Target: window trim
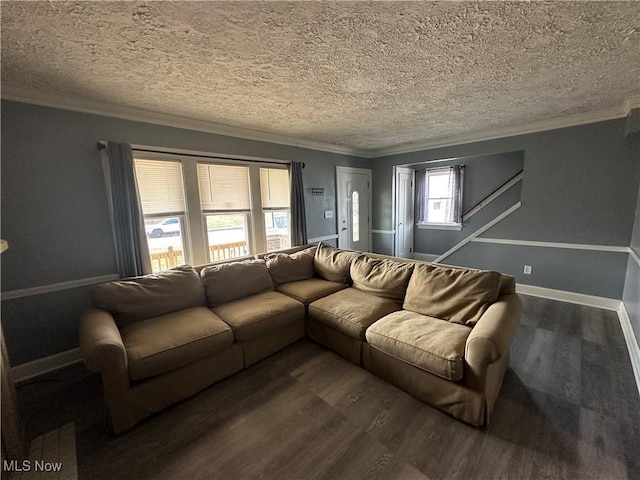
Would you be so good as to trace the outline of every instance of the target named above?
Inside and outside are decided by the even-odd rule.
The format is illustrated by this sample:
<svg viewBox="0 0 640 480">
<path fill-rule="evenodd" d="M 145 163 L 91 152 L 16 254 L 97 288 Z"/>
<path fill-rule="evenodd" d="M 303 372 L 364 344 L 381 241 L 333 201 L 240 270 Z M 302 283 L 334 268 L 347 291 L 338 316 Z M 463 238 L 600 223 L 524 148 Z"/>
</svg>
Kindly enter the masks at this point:
<svg viewBox="0 0 640 480">
<path fill-rule="evenodd" d="M 288 170 L 290 162 L 273 159 L 259 159 L 255 157 L 248 157 L 235 159 L 227 158 L 218 158 L 213 154 L 202 152 L 193 153 L 185 151 L 161 151 L 149 151 L 152 147 L 132 145 L 133 159 L 140 159 L 160 161 L 180 161 L 184 186 L 186 210 L 183 214 L 185 219 L 184 238 L 185 261 L 193 265 L 211 264 L 208 248 L 207 232 L 205 215 L 216 213 L 237 213 L 224 211 L 209 212 L 202 209 L 200 200 L 197 164 L 202 163 L 235 166 L 243 166 L 249 168 L 250 209 L 242 212 L 248 213 L 248 242 L 250 257 L 257 253 L 266 252 L 266 232 L 262 205 L 260 185 L 260 168 L 268 168 Z M 262 235 L 256 234 L 263 231 Z"/>
<path fill-rule="evenodd" d="M 455 167 L 461 167 L 462 170 L 459 188 L 456 194 L 459 197 L 460 207 L 462 209 L 464 182 L 464 164 L 454 164 L 450 165 L 430 168 L 425 168 L 423 171 L 428 189 L 428 181 L 429 173 L 437 174 L 439 172 L 450 170 Z M 415 227 L 419 229 L 448 230 L 452 230 L 459 231 L 463 229 L 463 222 L 429 222 L 415 221 Z M 448 200 L 455 201 L 455 197 L 427 197 L 424 199 L 420 199 L 416 198 L 416 202 L 423 201 L 426 203 L 425 208 L 428 208 L 428 204 L 429 200 L 441 200 L 446 201 Z"/>
</svg>

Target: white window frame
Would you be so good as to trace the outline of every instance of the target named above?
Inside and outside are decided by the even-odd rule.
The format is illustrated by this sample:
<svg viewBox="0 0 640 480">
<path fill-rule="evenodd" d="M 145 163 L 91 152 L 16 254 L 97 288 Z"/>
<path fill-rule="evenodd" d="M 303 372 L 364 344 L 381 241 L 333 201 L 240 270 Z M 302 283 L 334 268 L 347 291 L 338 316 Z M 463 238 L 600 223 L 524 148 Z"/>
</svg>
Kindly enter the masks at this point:
<svg viewBox="0 0 640 480">
<path fill-rule="evenodd" d="M 134 159 L 139 158 L 161 161 L 181 161 L 186 205 L 184 234 L 184 242 L 185 258 L 185 262 L 195 265 L 201 265 L 215 263 L 210 261 L 207 236 L 207 227 L 205 217 L 209 213 L 205 213 L 201 207 L 197 169 L 197 163 L 204 163 L 237 166 L 249 167 L 250 199 L 251 204 L 248 221 L 248 228 L 249 258 L 256 254 L 266 252 L 266 234 L 262 204 L 260 181 L 260 168 L 274 168 L 287 169 L 289 162 L 275 159 L 268 159 L 252 157 L 233 159 L 215 157 L 230 157 L 227 155 L 202 152 L 192 152 L 172 150 L 165 152 L 156 152 L 154 147 L 132 145 Z"/>
<path fill-rule="evenodd" d="M 184 166 L 181 160 L 176 158 L 164 158 L 163 161 L 169 161 L 180 164 L 182 173 L 182 179 L 184 188 L 185 202 L 185 211 L 165 211 L 156 213 L 148 214 L 142 211 L 143 218 L 145 222 L 145 231 L 146 229 L 146 220 L 158 218 L 180 218 L 182 238 L 182 256 L 184 263 L 189 264 L 193 261 L 193 251 L 191 239 L 189 220 L 189 204 L 187 201 L 187 194 L 184 173 Z M 136 160 L 160 161 L 160 159 L 144 154 L 136 155 L 134 151 L 134 166 Z M 145 242 L 146 240 L 149 248 L 148 238 L 145 234 Z M 135 173 L 135 165 L 134 170 Z"/>
<path fill-rule="evenodd" d="M 454 230 L 458 231 L 462 230 L 463 224 L 460 222 L 416 222 L 416 227 L 419 229 L 448 230 Z M 429 175 L 437 175 L 444 171 L 449 170 L 451 166 L 446 166 L 442 167 L 427 168 L 425 172 L 425 181 L 428 186 Z M 428 208 L 429 201 L 433 199 L 454 200 L 454 197 L 429 197 L 422 199 L 417 199 L 418 202 L 425 202 L 424 209 Z M 460 196 L 460 200 L 462 203 L 462 191 L 464 187 L 464 182 L 462 181 L 459 186 L 459 191 L 455 194 Z"/>
<path fill-rule="evenodd" d="M 263 222 L 262 229 L 264 233 L 264 249 L 261 251 L 272 253 L 267 248 L 267 237 L 266 226 L 264 223 L 264 216 L 265 212 L 287 211 L 287 223 L 289 242 L 289 246 L 291 246 L 291 201 L 289 201 L 289 205 L 287 208 L 275 207 L 272 208 L 262 207 L 262 198 L 261 185 L 259 185 L 260 189 L 260 200 L 262 211 L 262 216 L 261 218 Z M 268 166 L 270 165 L 259 165 L 258 174 L 258 180 L 260 184 L 259 169 L 280 169 L 289 171 L 286 165 Z M 289 196 L 290 198 L 291 186 L 291 182 L 289 178 Z"/>
</svg>

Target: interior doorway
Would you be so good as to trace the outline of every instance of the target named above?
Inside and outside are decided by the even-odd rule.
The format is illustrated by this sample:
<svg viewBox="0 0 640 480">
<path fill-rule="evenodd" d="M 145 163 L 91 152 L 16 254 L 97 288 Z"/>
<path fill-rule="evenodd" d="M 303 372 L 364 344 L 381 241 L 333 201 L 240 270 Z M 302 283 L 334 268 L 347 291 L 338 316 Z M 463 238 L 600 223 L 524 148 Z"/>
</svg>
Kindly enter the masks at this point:
<svg viewBox="0 0 640 480">
<path fill-rule="evenodd" d="M 366 252 L 371 251 L 371 187 L 372 171 L 367 169 L 348 167 L 336 167 L 337 193 L 337 199 L 338 247 Z"/>
<path fill-rule="evenodd" d="M 415 172 L 413 169 L 402 167 L 396 167 L 395 172 L 396 211 L 395 240 L 395 255 L 399 257 L 410 258 L 413 256 L 414 237 L 414 183 Z"/>
</svg>

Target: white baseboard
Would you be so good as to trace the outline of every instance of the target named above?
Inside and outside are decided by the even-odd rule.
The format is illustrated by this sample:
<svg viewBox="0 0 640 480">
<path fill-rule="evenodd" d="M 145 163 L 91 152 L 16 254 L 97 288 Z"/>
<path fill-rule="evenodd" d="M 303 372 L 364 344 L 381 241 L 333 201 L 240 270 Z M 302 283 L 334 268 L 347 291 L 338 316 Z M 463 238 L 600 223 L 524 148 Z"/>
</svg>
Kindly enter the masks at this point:
<svg viewBox="0 0 640 480">
<path fill-rule="evenodd" d="M 629 315 L 623 302 L 620 302 L 620 306 L 618 313 L 620 323 L 625 339 L 630 357 L 631 362 L 635 379 L 639 394 L 640 396 L 640 347 L 634 334 Z"/>
<path fill-rule="evenodd" d="M 19 383 L 38 376 L 73 364 L 81 361 L 80 349 L 76 348 L 19 365 L 12 368 L 11 372 L 14 382 Z"/>
<path fill-rule="evenodd" d="M 589 295 L 572 292 L 541 287 L 523 284 L 516 284 L 516 291 L 518 293 L 555 300 L 616 311 L 619 311 L 621 300 L 617 299 Z"/>
<path fill-rule="evenodd" d="M 439 256 L 439 255 L 423 253 L 415 252 L 411 255 L 413 259 L 420 260 L 426 262 L 434 262 Z"/>
<path fill-rule="evenodd" d="M 310 238 L 307 241 L 307 243 L 314 243 L 322 241 L 326 241 L 336 239 L 338 239 L 339 235 L 337 234 L 333 234 L 331 235 L 322 236 L 318 237 Z"/>
</svg>

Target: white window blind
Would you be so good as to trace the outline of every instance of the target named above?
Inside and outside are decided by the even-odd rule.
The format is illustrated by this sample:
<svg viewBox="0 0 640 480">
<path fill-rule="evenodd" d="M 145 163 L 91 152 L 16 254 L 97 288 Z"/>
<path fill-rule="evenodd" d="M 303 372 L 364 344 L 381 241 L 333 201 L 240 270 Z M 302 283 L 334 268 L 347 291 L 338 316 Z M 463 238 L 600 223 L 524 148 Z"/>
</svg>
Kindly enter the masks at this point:
<svg viewBox="0 0 640 480">
<path fill-rule="evenodd" d="M 160 161 L 137 159 L 135 161 L 136 178 L 144 215 L 183 213 L 186 209 L 181 165 L 180 161 Z"/>
<path fill-rule="evenodd" d="M 263 209 L 288 209 L 290 205 L 290 190 L 289 173 L 287 169 L 260 168 L 260 175 L 261 191 L 262 205 Z"/>
<path fill-rule="evenodd" d="M 242 166 L 233 166 L 198 163 L 197 168 L 202 210 L 206 212 L 225 211 L 250 211 L 251 207 L 250 196 L 249 173 L 248 167 Z"/>
</svg>

